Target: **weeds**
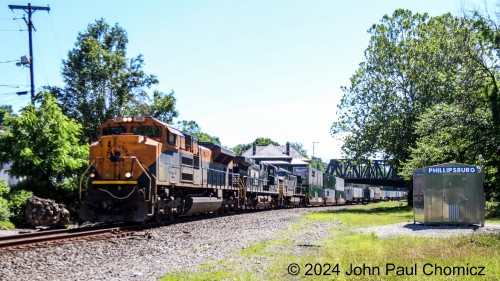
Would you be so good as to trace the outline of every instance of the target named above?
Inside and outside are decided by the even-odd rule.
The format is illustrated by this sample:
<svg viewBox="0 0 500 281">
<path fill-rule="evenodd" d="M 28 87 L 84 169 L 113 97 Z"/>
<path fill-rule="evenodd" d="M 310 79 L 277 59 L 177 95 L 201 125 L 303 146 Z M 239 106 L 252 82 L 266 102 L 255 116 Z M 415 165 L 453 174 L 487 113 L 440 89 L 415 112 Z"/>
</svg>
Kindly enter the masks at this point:
<svg viewBox="0 0 500 281">
<path fill-rule="evenodd" d="M 293 224 L 292 231 L 283 232 L 279 239 L 254 244 L 238 253 L 239 265 L 227 259 L 216 263 L 210 262 L 199 267 L 202 271 L 177 272 L 163 280 L 272 280 L 295 279 L 318 280 L 472 280 L 480 279 L 497 280 L 500 275 L 500 235 L 484 234 L 474 234 L 465 236 L 446 238 L 410 237 L 379 238 L 375 231 L 365 234 L 355 233 L 351 229 L 405 222 L 413 222 L 412 209 L 398 202 L 388 202 L 363 206 L 341 211 L 332 211 L 306 214 L 297 222 Z M 327 237 L 319 241 L 310 241 L 319 247 L 302 247 L 292 238 L 303 230 L 322 222 L 329 223 L 339 221 L 342 225 L 332 227 Z M 257 275 L 250 267 L 241 265 L 252 264 L 254 259 L 265 260 L 259 266 L 264 273 Z M 292 264 L 296 264 L 300 270 L 296 275 L 291 275 L 289 269 Z M 481 272 L 478 276 L 480 268 L 484 268 Z"/>
</svg>

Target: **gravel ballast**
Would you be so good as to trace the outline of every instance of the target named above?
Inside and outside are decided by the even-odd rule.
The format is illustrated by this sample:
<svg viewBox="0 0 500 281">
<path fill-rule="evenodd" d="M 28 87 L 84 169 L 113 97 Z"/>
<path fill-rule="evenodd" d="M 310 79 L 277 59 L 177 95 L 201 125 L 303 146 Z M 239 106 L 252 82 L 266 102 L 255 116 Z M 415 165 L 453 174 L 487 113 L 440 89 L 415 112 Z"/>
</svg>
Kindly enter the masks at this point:
<svg viewBox="0 0 500 281">
<path fill-rule="evenodd" d="M 286 209 L 219 217 L 181 223 L 148 230 L 149 238 L 145 236 L 137 236 L 130 238 L 94 241 L 85 241 L 42 248 L 10 252 L 0 252 L 0 280 L 154 280 L 175 270 L 195 270 L 197 266 L 206 262 L 225 259 L 238 260 L 238 252 L 255 243 L 276 239 L 279 231 L 292 230 L 291 224 L 298 221 L 301 216 L 306 213 L 338 209 L 344 207 L 322 207 L 318 208 Z M 411 233 L 441 233 L 433 237 L 443 237 L 443 230 L 439 227 L 414 228 L 421 226 L 405 223 L 387 226 L 366 228 L 358 231 L 369 233 L 373 231 L 380 237 L 392 237 L 396 235 L 411 235 Z M 293 235 L 289 237 L 297 245 L 305 245 L 317 243 L 327 236 L 330 228 L 340 226 L 340 222 L 330 221 L 325 223 L 310 223 L 312 229 L 293 230 Z M 460 235 L 474 232 L 473 228 L 464 230 L 460 227 L 448 227 L 444 231 L 450 235 Z M 500 225 L 488 225 L 476 231 L 500 233 Z"/>
<path fill-rule="evenodd" d="M 140 237 L 95 241 L 84 241 L 35 249 L 0 253 L 0 280 L 153 280 L 177 269 L 194 269 L 199 265 L 208 261 L 227 258 L 254 243 L 275 239 L 277 231 L 289 229 L 291 223 L 296 221 L 305 213 L 338 209 L 342 207 L 323 207 L 319 208 L 302 208 L 275 210 L 212 218 L 170 225 L 148 230 L 151 238 Z"/>
</svg>

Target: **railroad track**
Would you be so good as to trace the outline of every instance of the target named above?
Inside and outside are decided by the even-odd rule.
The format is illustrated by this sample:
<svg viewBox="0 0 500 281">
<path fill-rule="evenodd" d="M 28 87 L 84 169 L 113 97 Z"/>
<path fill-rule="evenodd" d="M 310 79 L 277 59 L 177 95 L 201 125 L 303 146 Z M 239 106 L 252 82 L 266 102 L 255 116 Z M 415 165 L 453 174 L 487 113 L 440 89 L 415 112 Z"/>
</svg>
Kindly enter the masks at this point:
<svg viewBox="0 0 500 281">
<path fill-rule="evenodd" d="M 97 239 L 129 236 L 130 232 L 124 231 L 119 227 L 109 227 L 107 228 L 86 228 L 68 229 L 50 230 L 0 237 L 0 251 L 7 250 L 16 250 L 29 248 L 40 247 L 86 239 Z"/>
<path fill-rule="evenodd" d="M 179 224 L 223 216 L 244 215 L 250 213 L 267 211 L 259 209 L 250 209 L 242 212 L 227 213 L 221 214 L 201 214 L 190 216 L 177 218 L 173 221 L 165 221 L 160 224 L 156 223 L 150 223 L 138 225 L 130 224 L 131 225 L 123 224 L 119 226 L 108 227 L 110 226 L 85 227 L 70 229 L 47 230 L 8 236 L 0 236 L 0 252 L 5 251 L 14 251 L 48 246 L 57 244 L 70 243 L 80 240 L 102 239 L 115 238 L 135 238 L 140 237 L 151 238 L 150 234 L 147 230 L 158 227 L 174 224 Z M 344 206 L 340 209 L 348 208 L 348 206 Z M 314 208 L 321 208 L 320 205 Z"/>
</svg>

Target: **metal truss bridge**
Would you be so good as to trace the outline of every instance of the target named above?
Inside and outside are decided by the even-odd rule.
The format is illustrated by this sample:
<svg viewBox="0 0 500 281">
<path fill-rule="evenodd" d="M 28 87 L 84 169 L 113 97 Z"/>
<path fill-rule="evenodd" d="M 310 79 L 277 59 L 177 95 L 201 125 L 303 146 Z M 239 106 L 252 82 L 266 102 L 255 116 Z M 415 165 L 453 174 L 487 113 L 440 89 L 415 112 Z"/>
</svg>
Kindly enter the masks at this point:
<svg viewBox="0 0 500 281">
<path fill-rule="evenodd" d="M 403 187 L 404 185 L 404 180 L 398 175 L 397 171 L 384 160 L 366 160 L 356 161 L 348 159 L 331 159 L 325 172 L 340 178 L 344 179 L 346 183 L 353 183 L 388 186 Z"/>
</svg>

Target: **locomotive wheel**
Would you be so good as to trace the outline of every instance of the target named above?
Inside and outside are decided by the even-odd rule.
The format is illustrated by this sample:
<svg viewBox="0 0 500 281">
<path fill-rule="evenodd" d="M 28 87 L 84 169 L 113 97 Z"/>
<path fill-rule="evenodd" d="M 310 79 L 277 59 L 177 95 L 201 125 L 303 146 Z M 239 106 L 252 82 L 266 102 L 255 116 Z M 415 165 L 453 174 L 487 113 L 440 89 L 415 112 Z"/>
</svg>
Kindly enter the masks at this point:
<svg viewBox="0 0 500 281">
<path fill-rule="evenodd" d="M 165 214 L 166 218 L 170 221 L 174 221 L 175 219 L 175 215 L 171 210 L 171 208 L 166 207 L 165 210 Z"/>
<path fill-rule="evenodd" d="M 271 198 L 270 209 L 276 209 L 277 208 L 275 199 L 273 198 Z"/>
<path fill-rule="evenodd" d="M 154 216 L 155 221 L 158 226 L 161 226 L 163 224 L 163 220 L 164 216 L 158 212 L 156 212 Z"/>
</svg>

